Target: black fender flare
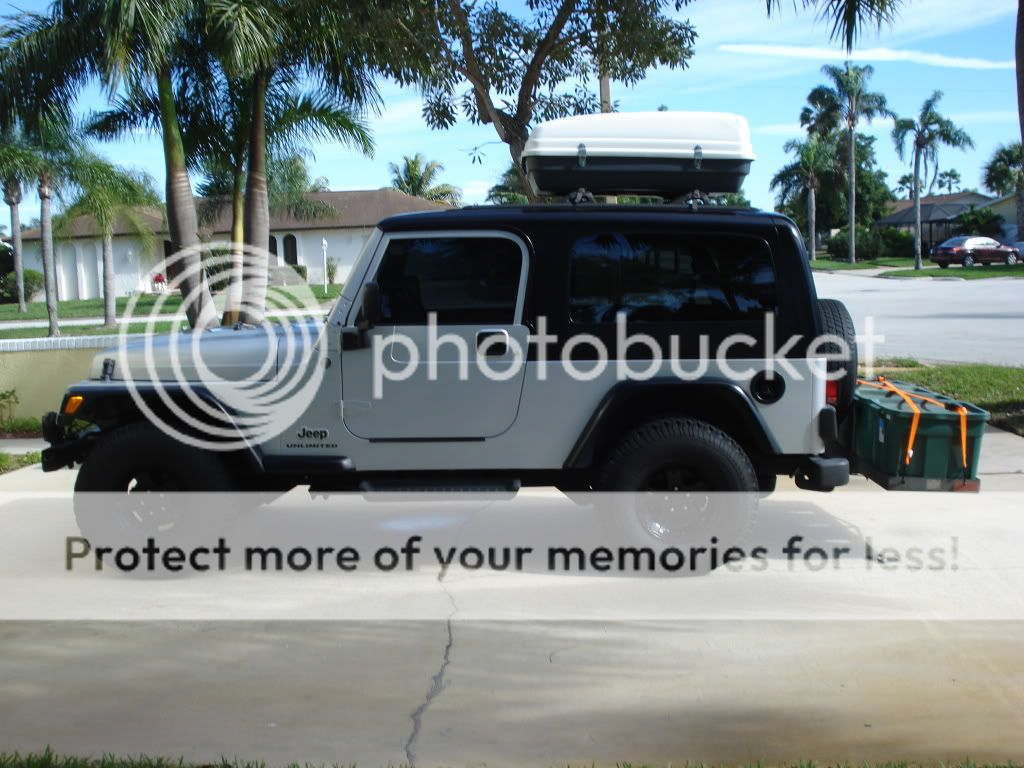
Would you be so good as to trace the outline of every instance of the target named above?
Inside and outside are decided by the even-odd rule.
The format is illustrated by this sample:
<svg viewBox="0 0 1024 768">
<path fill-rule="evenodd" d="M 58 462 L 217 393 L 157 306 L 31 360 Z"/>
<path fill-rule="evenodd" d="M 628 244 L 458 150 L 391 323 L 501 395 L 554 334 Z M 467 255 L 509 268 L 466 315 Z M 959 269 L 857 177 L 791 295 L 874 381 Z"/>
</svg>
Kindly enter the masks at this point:
<svg viewBox="0 0 1024 768">
<path fill-rule="evenodd" d="M 593 412 L 565 461 L 564 468 L 576 470 L 590 468 L 609 441 L 617 438 L 625 426 L 630 428 L 653 417 L 684 414 L 693 416 L 724 429 L 747 448 L 768 455 L 778 455 L 782 452 L 748 392 L 736 382 L 723 378 L 709 377 L 694 381 L 685 381 L 675 377 L 659 377 L 645 381 L 621 381 L 609 390 Z M 706 408 L 710 404 L 714 405 L 713 411 Z"/>
</svg>

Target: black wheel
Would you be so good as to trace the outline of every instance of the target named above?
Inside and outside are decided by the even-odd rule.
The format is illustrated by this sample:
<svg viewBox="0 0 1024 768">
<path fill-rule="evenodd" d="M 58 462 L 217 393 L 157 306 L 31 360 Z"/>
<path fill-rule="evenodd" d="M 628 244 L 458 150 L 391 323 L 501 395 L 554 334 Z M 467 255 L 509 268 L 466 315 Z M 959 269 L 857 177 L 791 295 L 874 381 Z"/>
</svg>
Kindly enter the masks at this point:
<svg viewBox="0 0 1024 768">
<path fill-rule="evenodd" d="M 86 458 L 76 478 L 74 505 L 77 523 L 83 535 L 95 547 L 140 546 L 149 538 L 170 544 L 181 545 L 200 539 L 207 541 L 221 535 L 234 507 L 231 495 L 213 504 L 208 497 L 185 497 L 180 494 L 227 492 L 237 488 L 221 456 L 177 442 L 152 425 L 141 423 L 124 426 L 102 437 Z"/>
<path fill-rule="evenodd" d="M 964 257 L 962 261 L 962 267 L 967 268 L 974 266 L 975 262 L 974 258 L 970 253 Z"/>
<path fill-rule="evenodd" d="M 939 268 L 942 269 L 948 269 L 949 267 L 949 263 L 943 262 L 938 264 Z"/>
<path fill-rule="evenodd" d="M 734 439 L 721 430 L 705 422 L 686 418 L 664 418 L 644 424 L 627 434 L 604 462 L 597 485 L 600 490 L 630 493 L 613 495 L 608 512 L 614 515 L 616 531 L 631 544 L 671 546 L 707 546 L 714 540 L 724 548 L 741 544 L 749 531 L 756 508 L 759 484 L 757 475 L 748 455 Z"/>
<path fill-rule="evenodd" d="M 843 359 L 833 359 L 828 362 L 828 374 L 839 376 L 838 400 L 835 405 L 839 419 L 844 417 L 852 405 L 857 378 L 858 358 L 855 327 L 850 313 L 841 301 L 830 299 L 823 299 L 818 301 L 823 333 L 843 340 L 843 346 L 836 341 L 822 346 L 823 351 L 830 354 L 844 353 Z"/>
</svg>

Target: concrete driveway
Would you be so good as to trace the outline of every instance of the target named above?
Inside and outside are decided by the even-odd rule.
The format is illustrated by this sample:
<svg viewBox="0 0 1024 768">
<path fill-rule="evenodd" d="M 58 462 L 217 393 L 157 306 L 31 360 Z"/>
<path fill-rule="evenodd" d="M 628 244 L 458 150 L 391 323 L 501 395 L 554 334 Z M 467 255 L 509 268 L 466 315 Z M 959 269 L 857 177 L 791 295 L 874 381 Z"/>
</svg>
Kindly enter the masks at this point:
<svg viewBox="0 0 1024 768">
<path fill-rule="evenodd" d="M 959 280 L 953 269 L 944 271 L 940 279 L 864 277 L 851 273 L 814 273 L 819 297 L 840 299 L 849 308 L 859 333 L 865 333 L 868 327 L 867 317 L 873 318 L 875 332 L 885 336 L 885 341 L 877 348 L 876 356 L 908 356 L 931 361 L 980 362 L 1018 366 L 1024 363 L 1024 281 L 1017 279 Z"/>
<path fill-rule="evenodd" d="M 455 574 L 441 583 L 431 573 L 417 578 L 423 593 L 371 588 L 339 579 L 314 581 L 289 604 L 273 581 L 255 581 L 237 594 L 279 616 L 302 604 L 360 604 L 367 612 L 403 599 L 409 616 L 419 604 L 433 620 L 333 621 L 246 620 L 138 621 L 0 621 L 0 742 L 7 751 L 53 749 L 74 754 L 152 754 L 212 763 L 222 756 L 265 760 L 269 766 L 302 761 L 361 765 L 474 766 L 779 762 L 1019 760 L 1024 751 L 1024 670 L 1019 643 L 1024 607 L 1000 620 L 942 620 L 942 595 L 911 574 L 889 586 L 859 569 L 833 574 L 824 593 L 807 590 L 781 567 L 764 575 L 744 574 L 753 603 L 823 599 L 840 609 L 834 620 L 768 618 L 579 620 L 580 604 L 611 598 L 620 581 L 579 581 L 535 574 L 500 576 L 480 582 Z M 885 495 L 857 482 L 846 494 L 808 495 L 822 542 L 854 534 L 893 541 L 930 529 L 945 536 L 958 512 L 956 495 Z M 1024 439 L 992 431 L 982 462 L 990 504 L 1014 505 L 1024 486 Z M 14 492 L 0 513 L 57 497 L 72 485 L 71 471 L 45 476 L 31 468 L 0 478 L 0 492 Z M 979 587 L 958 597 L 966 611 L 989 592 L 1020 583 L 1019 568 L 1012 559 L 966 567 Z M 5 563 L 25 570 L 54 557 L 24 529 L 6 531 L 0 547 Z M 4 607 L 51 604 L 67 597 L 56 581 L 4 583 Z M 103 575 L 85 583 L 112 590 L 105 602 L 146 601 L 159 585 Z M 687 587 L 695 600 L 745 594 L 716 573 Z M 172 582 L 170 600 L 201 600 L 194 583 Z M 860 618 L 856 606 L 872 595 L 889 614 Z M 656 591 L 640 579 L 628 584 L 637 603 Z M 900 593 L 923 601 L 903 621 Z M 66 514 L 47 522 L 41 530 L 74 528 Z M 154 597 L 146 607 L 158 618 L 168 604 Z M 517 619 L 512 604 L 530 605 Z M 1007 595 L 1024 606 L 1015 585 Z"/>
</svg>

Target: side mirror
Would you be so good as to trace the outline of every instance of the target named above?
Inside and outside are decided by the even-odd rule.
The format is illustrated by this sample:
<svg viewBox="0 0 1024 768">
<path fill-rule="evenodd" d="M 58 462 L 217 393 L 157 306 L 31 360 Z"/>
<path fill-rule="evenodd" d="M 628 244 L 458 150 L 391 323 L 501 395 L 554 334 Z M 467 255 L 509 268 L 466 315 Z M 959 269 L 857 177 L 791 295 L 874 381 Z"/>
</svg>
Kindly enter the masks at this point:
<svg viewBox="0 0 1024 768">
<path fill-rule="evenodd" d="M 371 281 L 364 284 L 362 291 L 361 317 L 360 330 L 364 331 L 372 328 L 380 324 L 382 314 L 381 311 L 381 306 L 379 285 L 375 282 Z"/>
</svg>

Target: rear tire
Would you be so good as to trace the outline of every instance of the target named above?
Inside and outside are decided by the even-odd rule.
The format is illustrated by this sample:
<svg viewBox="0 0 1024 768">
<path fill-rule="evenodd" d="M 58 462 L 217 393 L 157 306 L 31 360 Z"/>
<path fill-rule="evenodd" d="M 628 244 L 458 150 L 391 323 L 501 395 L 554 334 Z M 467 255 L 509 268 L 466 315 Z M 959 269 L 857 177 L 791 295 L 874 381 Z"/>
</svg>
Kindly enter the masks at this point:
<svg viewBox="0 0 1024 768">
<path fill-rule="evenodd" d="M 676 571 L 674 575 L 696 575 L 710 571 L 715 566 L 692 557 L 693 547 L 717 548 L 721 552 L 733 547 L 744 548 L 757 510 L 758 477 L 748 455 L 734 439 L 718 428 L 701 421 L 685 418 L 664 418 L 644 424 L 627 434 L 604 462 L 597 485 L 600 490 L 621 492 L 608 495 L 602 505 L 604 522 L 609 523 L 618 545 L 650 547 L 657 551 L 680 550 L 692 553 L 684 571 Z"/>
<path fill-rule="evenodd" d="M 938 265 L 940 269 L 948 269 L 949 267 L 949 263 L 943 262 L 944 263 L 939 263 Z"/>
<path fill-rule="evenodd" d="M 837 374 L 839 383 L 838 400 L 836 404 L 837 415 L 841 419 L 847 414 L 852 404 L 857 382 L 858 356 L 855 327 L 850 313 L 841 301 L 830 299 L 820 299 L 819 306 L 823 332 L 827 335 L 836 337 L 844 341 L 846 350 L 842 349 L 839 343 L 833 342 L 821 346 L 824 352 L 837 355 L 845 352 L 844 359 L 829 360 L 827 367 L 830 377 Z"/>
</svg>

